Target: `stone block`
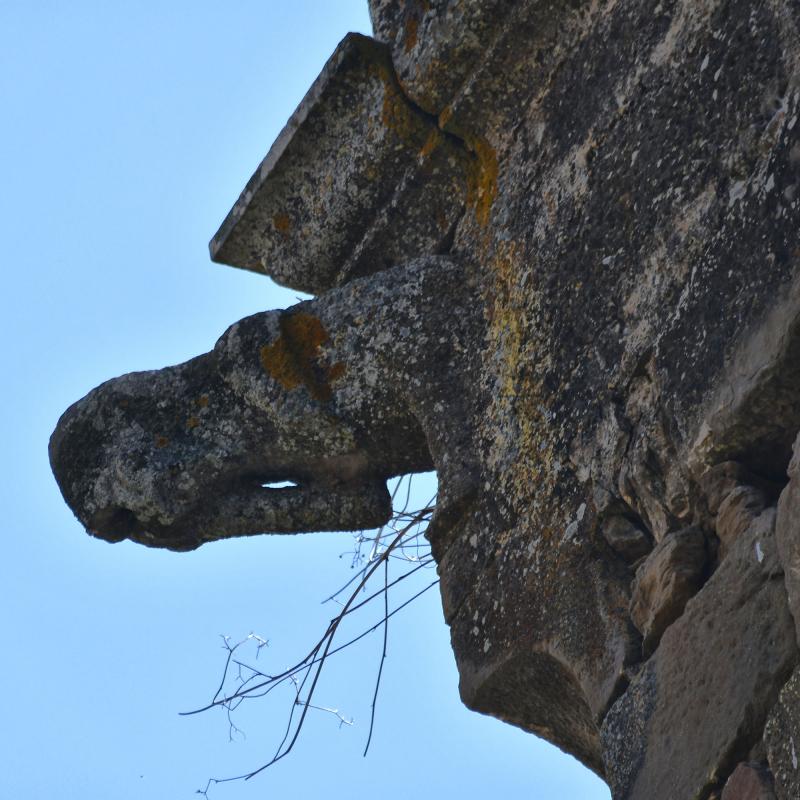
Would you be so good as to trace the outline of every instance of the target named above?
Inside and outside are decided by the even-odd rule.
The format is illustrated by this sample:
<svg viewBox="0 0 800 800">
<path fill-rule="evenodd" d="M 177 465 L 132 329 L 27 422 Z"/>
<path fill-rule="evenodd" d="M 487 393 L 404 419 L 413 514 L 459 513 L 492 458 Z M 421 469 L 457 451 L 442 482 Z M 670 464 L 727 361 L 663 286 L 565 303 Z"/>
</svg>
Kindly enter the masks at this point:
<svg viewBox="0 0 800 800">
<path fill-rule="evenodd" d="M 663 633 L 683 612 L 687 602 L 700 588 L 707 559 L 705 538 L 698 528 L 688 528 L 669 535 L 659 543 L 637 570 L 633 586 L 630 609 L 633 622 L 643 636 L 643 650 L 647 655 L 656 648 Z"/>
<path fill-rule="evenodd" d="M 242 192 L 209 245 L 213 261 L 267 274 L 282 285 L 315 295 L 357 276 L 373 273 L 421 255 L 440 252 L 465 204 L 468 156 L 458 139 L 439 130 L 435 121 L 407 101 L 395 77 L 387 47 L 365 36 L 350 33 L 339 45 Z"/>
<path fill-rule="evenodd" d="M 733 461 L 725 461 L 710 468 L 700 477 L 699 482 L 704 492 L 709 510 L 712 515 L 716 515 L 721 504 L 736 487 L 742 485 L 754 485 L 754 476 L 740 463 Z"/>
<path fill-rule="evenodd" d="M 646 556 L 651 552 L 653 545 L 648 535 L 637 525 L 625 517 L 621 516 L 614 516 L 603 523 L 603 536 L 612 548 L 628 563 L 633 563 Z"/>
<path fill-rule="evenodd" d="M 797 659 L 797 648 L 773 536 L 753 528 L 736 540 L 730 553 L 699 593 L 688 602 L 684 613 L 664 634 L 658 649 L 606 716 L 602 729 L 606 775 L 615 800 L 671 800 L 704 797 L 736 767 L 736 753 L 746 754 L 760 740 L 769 711 L 775 703 L 778 689 L 788 677 Z"/>
</svg>

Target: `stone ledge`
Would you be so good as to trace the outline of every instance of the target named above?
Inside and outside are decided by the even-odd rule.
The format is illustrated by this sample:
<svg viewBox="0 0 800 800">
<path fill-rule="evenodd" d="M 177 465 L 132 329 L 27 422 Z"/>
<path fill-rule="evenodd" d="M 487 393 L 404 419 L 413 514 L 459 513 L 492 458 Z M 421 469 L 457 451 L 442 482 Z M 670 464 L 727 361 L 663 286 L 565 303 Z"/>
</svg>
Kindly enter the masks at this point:
<svg viewBox="0 0 800 800">
<path fill-rule="evenodd" d="M 394 74 L 388 47 L 370 38 L 350 33 L 341 42 L 267 154 L 210 243 L 212 261 L 267 274 L 282 285 L 309 293 L 320 293 L 354 276 L 370 274 L 422 254 L 441 252 L 462 210 L 466 195 L 467 155 L 459 141 L 441 132 L 434 121 L 406 100 Z"/>
</svg>

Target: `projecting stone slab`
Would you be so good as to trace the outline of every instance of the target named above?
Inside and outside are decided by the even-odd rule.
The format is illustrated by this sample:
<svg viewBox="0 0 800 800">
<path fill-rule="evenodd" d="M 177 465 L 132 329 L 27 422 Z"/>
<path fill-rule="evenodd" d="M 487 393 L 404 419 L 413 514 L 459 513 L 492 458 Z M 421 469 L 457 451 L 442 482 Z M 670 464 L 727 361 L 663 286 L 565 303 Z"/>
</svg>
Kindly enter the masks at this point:
<svg viewBox="0 0 800 800">
<path fill-rule="evenodd" d="M 388 48 L 368 37 L 349 33 L 335 51 L 266 156 L 210 244 L 213 261 L 267 274 L 285 286 L 316 294 L 357 276 L 370 274 L 420 255 L 441 252 L 462 210 L 466 199 L 469 155 L 457 139 L 438 130 L 437 123 L 406 100 L 394 74 Z"/>
<path fill-rule="evenodd" d="M 705 797 L 713 787 L 718 786 L 760 739 L 766 719 L 776 699 L 777 690 L 790 674 L 797 657 L 793 623 L 788 607 L 773 533 L 755 525 L 735 541 L 728 556 L 700 592 L 688 602 L 684 615 L 665 632 L 658 649 L 607 716 L 601 729 L 607 775 L 615 800 L 669 800 Z"/>
</svg>

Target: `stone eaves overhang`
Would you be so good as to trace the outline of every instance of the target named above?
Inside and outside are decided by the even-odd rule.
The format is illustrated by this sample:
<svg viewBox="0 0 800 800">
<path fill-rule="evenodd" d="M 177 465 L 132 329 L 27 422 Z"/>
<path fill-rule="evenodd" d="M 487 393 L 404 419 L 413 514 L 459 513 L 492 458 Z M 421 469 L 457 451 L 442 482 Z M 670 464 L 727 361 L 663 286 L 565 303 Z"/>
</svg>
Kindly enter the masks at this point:
<svg viewBox="0 0 800 800">
<path fill-rule="evenodd" d="M 373 273 L 414 257 L 443 250 L 463 210 L 467 193 L 468 155 L 459 141 L 440 130 L 435 119 L 407 100 L 395 76 L 388 47 L 368 37 L 350 33 L 341 42 L 267 154 L 209 245 L 213 261 L 266 274 L 281 284 L 308 293 L 317 294 L 358 276 Z"/>
</svg>

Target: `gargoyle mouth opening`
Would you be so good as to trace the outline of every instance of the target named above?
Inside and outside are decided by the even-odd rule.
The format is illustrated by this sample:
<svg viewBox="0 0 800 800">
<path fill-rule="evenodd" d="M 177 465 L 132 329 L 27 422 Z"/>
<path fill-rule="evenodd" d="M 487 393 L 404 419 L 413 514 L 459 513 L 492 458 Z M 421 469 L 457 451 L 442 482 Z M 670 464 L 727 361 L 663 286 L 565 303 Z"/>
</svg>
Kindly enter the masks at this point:
<svg viewBox="0 0 800 800">
<path fill-rule="evenodd" d="M 158 547 L 181 551 L 194 549 L 207 542 L 234 537 L 274 533 L 292 533 L 367 529 L 384 525 L 391 516 L 391 500 L 384 480 L 374 479 L 333 487 L 277 479 L 240 481 L 187 509 L 169 524 L 141 518 L 127 507 L 109 506 L 93 513 L 88 521 L 87 528 L 93 535 L 110 542 L 118 542 L 128 539 L 150 547 Z"/>
</svg>

